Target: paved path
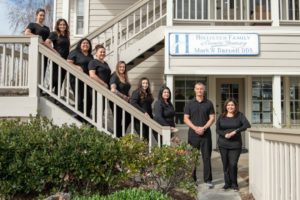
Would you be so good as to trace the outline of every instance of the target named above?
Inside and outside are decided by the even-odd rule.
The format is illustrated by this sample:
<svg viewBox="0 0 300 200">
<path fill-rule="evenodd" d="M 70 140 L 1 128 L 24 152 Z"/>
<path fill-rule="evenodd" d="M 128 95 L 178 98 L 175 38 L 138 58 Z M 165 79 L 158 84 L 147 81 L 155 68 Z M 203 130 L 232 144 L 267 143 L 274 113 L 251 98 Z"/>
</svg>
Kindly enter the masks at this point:
<svg viewBox="0 0 300 200">
<path fill-rule="evenodd" d="M 222 188 L 224 184 L 224 180 L 222 166 L 221 158 L 219 153 L 213 150 L 212 155 L 212 170 L 213 182 L 215 186 L 213 189 L 207 189 L 203 182 L 203 167 L 202 160 L 200 160 L 200 164 L 198 165 L 197 172 L 198 182 L 200 183 L 198 187 L 198 200 L 241 200 L 243 196 L 247 195 L 249 193 L 248 184 L 248 154 L 246 153 L 241 154 L 239 162 L 238 171 L 238 183 L 240 188 L 240 192 L 234 192 L 233 190 L 229 190 L 223 191 Z M 187 141 L 186 134 L 179 134 L 180 139 L 183 141 Z"/>
<path fill-rule="evenodd" d="M 197 196 L 199 200 L 241 200 L 241 194 L 248 193 L 248 154 L 242 154 L 240 158 L 239 165 L 239 172 L 238 183 L 240 188 L 240 192 L 234 192 L 232 189 L 224 191 L 222 189 L 224 183 L 221 158 L 219 153 L 215 151 L 213 151 L 212 156 L 212 172 L 214 187 L 213 189 L 208 189 L 203 182 L 203 174 L 202 161 L 200 161 L 200 166 L 198 170 L 197 168 L 197 177 L 199 177 L 198 182 L 200 182 L 199 186 L 198 187 L 198 194 Z"/>
</svg>

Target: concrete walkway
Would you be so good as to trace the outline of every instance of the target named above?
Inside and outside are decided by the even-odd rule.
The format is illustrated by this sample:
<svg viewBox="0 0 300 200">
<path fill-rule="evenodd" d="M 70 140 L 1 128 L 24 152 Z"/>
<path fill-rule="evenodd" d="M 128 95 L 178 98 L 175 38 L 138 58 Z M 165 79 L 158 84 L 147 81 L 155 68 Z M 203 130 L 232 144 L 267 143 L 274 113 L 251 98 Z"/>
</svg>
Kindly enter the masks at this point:
<svg viewBox="0 0 300 200">
<path fill-rule="evenodd" d="M 208 189 L 203 182 L 203 168 L 202 161 L 200 161 L 200 165 L 197 171 L 198 182 L 200 182 L 199 186 L 198 187 L 198 194 L 197 196 L 199 200 L 241 200 L 241 194 L 243 197 L 243 193 L 248 193 L 248 154 L 242 154 L 240 158 L 239 165 L 239 172 L 238 183 L 240 188 L 240 192 L 234 192 L 234 191 L 230 189 L 225 191 L 221 190 L 224 184 L 222 165 L 222 164 L 219 152 L 213 151 L 212 156 L 212 172 L 214 187 L 213 189 Z"/>
</svg>

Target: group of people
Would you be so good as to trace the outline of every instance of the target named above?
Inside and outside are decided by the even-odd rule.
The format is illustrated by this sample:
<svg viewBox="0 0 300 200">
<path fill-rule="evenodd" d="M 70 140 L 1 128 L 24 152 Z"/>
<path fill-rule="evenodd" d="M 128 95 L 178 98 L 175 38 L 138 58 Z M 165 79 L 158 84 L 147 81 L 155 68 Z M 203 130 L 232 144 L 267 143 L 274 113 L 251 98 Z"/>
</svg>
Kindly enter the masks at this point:
<svg viewBox="0 0 300 200">
<path fill-rule="evenodd" d="M 65 59 L 77 69 L 88 75 L 88 76 L 126 101 L 130 103 L 139 110 L 143 112 L 148 117 L 153 118 L 152 108 L 152 104 L 154 100 L 151 90 L 149 78 L 144 77 L 140 79 L 137 89 L 132 92 L 132 95 L 129 94 L 131 87 L 128 77 L 126 67 L 126 63 L 123 61 L 119 61 L 116 66 L 115 72 L 111 74 L 111 69 L 105 60 L 106 54 L 106 50 L 104 46 L 99 44 L 94 47 L 95 53 L 93 57 L 92 52 L 93 48 L 90 40 L 86 38 L 81 39 L 74 50 L 70 51 L 70 36 L 69 25 L 65 19 L 57 19 L 53 33 L 44 23 L 45 15 L 45 9 L 38 9 L 36 12 L 36 22 L 29 24 L 25 30 L 25 35 L 39 35 L 42 39 L 43 44 L 44 44 Z M 158 121 L 161 124 L 171 126 L 173 131 L 175 129 L 175 125 L 174 121 L 175 111 L 173 106 L 170 100 L 171 96 L 170 89 L 164 86 L 159 93 L 158 101 L 155 104 L 155 112 L 154 119 Z M 85 101 L 84 99 L 85 93 L 83 81 L 78 80 L 78 84 L 76 89 L 76 80 L 74 76 L 70 74 L 70 85 L 77 99 L 76 100 L 79 111 L 83 112 L 85 103 L 87 116 L 91 116 L 92 98 L 92 92 L 91 88 L 88 88 Z M 53 63 L 52 68 L 52 85 L 54 93 L 57 94 L 59 85 L 61 86 L 65 78 L 66 73 L 65 69 L 61 69 L 61 80 L 58 84 L 58 72 L 59 72 L 57 64 Z M 116 113 L 116 129 L 117 138 L 122 136 L 122 109 L 117 106 Z M 136 119 L 134 125 L 136 131 L 139 132 L 142 128 L 142 133 L 144 138 L 148 139 L 149 128 L 145 125 L 141 128 L 139 123 Z M 126 113 L 125 116 L 125 130 L 126 130 L 131 120 L 130 114 Z M 78 119 L 83 120 L 80 116 L 76 116 Z M 46 66 L 47 61 L 45 61 L 45 67 Z"/>
<path fill-rule="evenodd" d="M 237 179 L 238 163 L 242 148 L 242 142 L 241 133 L 251 126 L 246 117 L 238 110 L 238 104 L 235 99 L 230 98 L 225 101 L 222 114 L 218 118 L 216 124 L 216 132 L 218 135 L 218 144 L 222 162 L 223 164 L 224 179 L 225 183 L 222 189 L 226 190 L 231 188 L 235 191 L 239 190 Z M 201 150 L 204 171 L 203 171 L 204 181 L 209 189 L 214 187 L 212 180 L 211 157 L 212 148 L 211 127 L 215 120 L 215 111 L 212 102 L 205 97 L 205 85 L 199 82 L 195 84 L 194 88 L 195 96 L 185 107 L 184 112 L 184 122 L 189 127 L 188 138 L 188 142 L 193 147 Z M 196 168 L 193 173 L 193 178 L 197 183 Z"/>
<path fill-rule="evenodd" d="M 112 75 L 109 65 L 104 61 L 106 54 L 105 46 L 98 44 L 95 48 L 95 59 L 92 53 L 92 45 L 90 40 L 86 38 L 81 39 L 78 43 L 76 48 L 70 52 L 70 36 L 69 27 L 67 21 L 63 19 L 58 19 L 55 26 L 55 30 L 51 33 L 49 28 L 43 24 L 45 16 L 45 10 L 39 8 L 36 13 L 36 22 L 28 25 L 25 31 L 25 35 L 37 35 L 41 36 L 44 44 L 64 58 L 76 68 L 89 76 L 97 82 L 105 87 L 144 113 L 146 117 L 152 118 L 160 124 L 164 126 L 170 126 L 171 131 L 176 131 L 174 120 L 175 112 L 174 107 L 171 102 L 171 92 L 169 88 L 164 86 L 160 89 L 157 100 L 154 105 L 154 116 L 152 112 L 152 104 L 154 100 L 151 90 L 149 78 L 144 77 L 139 80 L 137 89 L 133 91 L 131 95 L 129 93 L 131 87 L 126 70 L 126 63 L 122 61 L 118 62 L 114 73 Z M 251 126 L 245 116 L 239 111 L 237 102 L 233 99 L 229 99 L 224 103 L 223 112 L 219 117 L 216 123 L 216 131 L 219 136 L 218 141 L 223 167 L 225 184 L 223 188 L 225 190 L 231 188 L 238 191 L 237 174 L 237 164 L 241 153 L 242 145 L 241 133 Z M 188 136 L 188 143 L 201 151 L 204 168 L 204 180 L 209 188 L 213 187 L 212 180 L 211 159 L 212 145 L 211 130 L 210 128 L 215 121 L 215 111 L 212 102 L 205 97 L 205 85 L 199 82 L 195 84 L 194 88 L 195 96 L 190 102 L 185 105 L 184 112 L 184 122 L 189 127 Z M 84 83 L 78 80 L 77 91 L 76 90 L 76 81 L 74 76 L 70 76 L 70 83 L 72 90 L 77 92 L 78 110 L 83 111 L 84 105 Z M 122 109 L 117 106 L 116 113 L 116 117 L 117 137 L 121 137 L 123 128 L 126 130 L 131 121 L 131 117 L 127 112 L 125 115 L 125 128 L 122 127 Z M 61 82 L 58 84 L 58 66 L 53 64 L 52 86 L 54 87 L 54 92 L 58 92 L 58 85 L 62 83 L 66 75 L 66 71 L 62 69 L 61 74 Z M 142 127 L 142 133 L 146 140 L 149 136 L 149 128 L 144 124 L 141 128 L 139 123 L 135 118 L 134 126 L 138 134 Z M 92 99 L 90 89 L 86 97 L 86 108 L 87 114 L 89 117 L 92 104 Z M 196 172 L 195 168 L 193 175 L 194 180 L 197 181 Z"/>
</svg>

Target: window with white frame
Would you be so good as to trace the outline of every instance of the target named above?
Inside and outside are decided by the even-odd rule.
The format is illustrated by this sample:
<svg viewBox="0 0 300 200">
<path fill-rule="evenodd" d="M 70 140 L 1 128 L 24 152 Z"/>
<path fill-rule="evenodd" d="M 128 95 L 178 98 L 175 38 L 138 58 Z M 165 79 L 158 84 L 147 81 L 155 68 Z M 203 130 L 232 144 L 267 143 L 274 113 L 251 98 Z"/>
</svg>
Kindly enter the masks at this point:
<svg viewBox="0 0 300 200">
<path fill-rule="evenodd" d="M 83 35 L 84 33 L 84 10 L 85 10 L 84 5 L 84 3 L 85 5 L 84 0 L 76 0 L 76 20 L 75 18 L 76 22 L 76 30 L 75 34 L 78 35 Z"/>
<path fill-rule="evenodd" d="M 290 80 L 290 90 L 289 88 L 290 96 L 290 110 L 291 124 L 295 125 L 299 125 L 300 123 L 300 77 L 291 77 Z"/>
<path fill-rule="evenodd" d="M 261 77 L 257 78 L 253 78 L 252 83 L 252 123 L 255 124 L 271 124 L 273 120 L 272 119 L 273 111 L 272 90 L 272 78 L 270 77 Z"/>
<path fill-rule="evenodd" d="M 257 77 L 252 79 L 252 123 L 255 124 L 271 124 L 273 121 L 273 98 L 272 77 Z M 284 96 L 283 85 L 283 81 L 281 81 L 281 111 L 282 121 L 283 125 L 285 123 L 284 112 Z M 276 115 L 275 118 L 277 117 Z"/>
<path fill-rule="evenodd" d="M 179 124 L 183 124 L 184 122 L 183 123 L 184 108 L 187 102 L 194 98 L 194 87 L 195 83 L 200 82 L 206 85 L 207 81 L 205 77 L 189 76 L 175 76 L 174 79 L 174 99 L 173 101 L 175 109 L 176 114 L 175 119 L 175 123 Z"/>
</svg>

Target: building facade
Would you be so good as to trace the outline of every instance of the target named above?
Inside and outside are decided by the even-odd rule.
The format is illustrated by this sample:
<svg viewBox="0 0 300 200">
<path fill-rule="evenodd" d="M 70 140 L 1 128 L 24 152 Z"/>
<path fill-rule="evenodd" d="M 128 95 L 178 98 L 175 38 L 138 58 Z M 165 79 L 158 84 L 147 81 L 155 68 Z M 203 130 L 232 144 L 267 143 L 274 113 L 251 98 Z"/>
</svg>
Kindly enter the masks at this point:
<svg viewBox="0 0 300 200">
<path fill-rule="evenodd" d="M 109 52 L 114 52 L 110 65 L 113 70 L 115 61 L 122 58 L 132 64 L 130 57 L 140 59 L 128 72 L 134 89 L 139 78 L 146 76 L 151 80 L 152 90 L 155 97 L 161 85 L 165 83 L 171 88 L 173 101 L 176 111 L 176 122 L 181 131 L 187 133 L 187 128 L 183 123 L 183 110 L 185 103 L 193 97 L 193 87 L 196 82 L 203 82 L 207 87 L 207 96 L 214 104 L 218 116 L 222 111 L 222 105 L 227 97 L 234 97 L 239 103 L 239 108 L 247 117 L 254 127 L 280 127 L 293 128 L 300 125 L 300 11 L 300 0 L 173 0 L 56 0 L 54 19 L 63 18 L 69 20 L 73 44 L 79 39 L 86 36 L 94 39 L 99 27 L 112 27 L 110 31 L 102 32 L 93 43 L 104 43 L 107 47 Z M 216 148 L 216 135 L 213 127 L 213 143 Z M 131 41 L 123 45 L 122 41 L 123 37 Z M 117 44 L 112 45 L 116 38 L 121 39 Z M 118 32 L 114 33 L 115 24 L 117 24 Z"/>
</svg>

